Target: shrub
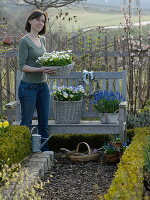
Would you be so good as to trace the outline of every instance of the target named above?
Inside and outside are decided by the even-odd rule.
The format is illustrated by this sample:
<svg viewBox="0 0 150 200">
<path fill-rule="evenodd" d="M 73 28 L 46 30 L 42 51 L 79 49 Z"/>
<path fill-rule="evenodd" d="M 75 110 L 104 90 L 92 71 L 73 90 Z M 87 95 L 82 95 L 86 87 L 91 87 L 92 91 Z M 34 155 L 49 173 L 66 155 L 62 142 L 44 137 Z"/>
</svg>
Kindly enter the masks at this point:
<svg viewBox="0 0 150 200">
<path fill-rule="evenodd" d="M 128 130 L 127 131 L 127 140 L 128 138 L 130 142 L 134 136 L 135 132 L 135 129 L 130 129 Z"/>
<path fill-rule="evenodd" d="M 141 112 L 134 116 L 132 115 L 128 115 L 127 118 L 127 129 L 132 129 L 138 127 L 150 127 L 150 112 L 144 111 L 145 112 Z"/>
<path fill-rule="evenodd" d="M 55 151 L 59 151 L 62 147 L 66 148 L 70 150 L 75 150 L 77 146 L 78 143 L 83 141 L 88 143 L 89 144 L 91 148 L 99 148 L 103 146 L 106 143 L 112 140 L 112 134 L 111 136 L 106 134 L 56 134 L 58 135 L 53 135 L 49 141 L 49 146 L 51 150 Z M 134 137 L 134 129 L 129 129 L 131 130 L 127 130 L 127 140 L 128 138 L 131 142 L 133 135 Z M 81 147 L 82 149 L 82 146 Z"/>
<path fill-rule="evenodd" d="M 62 147 L 66 148 L 70 150 L 75 150 L 79 142 L 83 142 L 83 141 L 88 143 L 91 148 L 99 148 L 105 144 L 103 143 L 110 141 L 110 137 L 109 135 L 97 134 L 57 134 L 59 135 L 54 135 L 49 141 L 49 145 L 52 150 L 55 151 L 59 151 Z M 82 151 L 82 147 L 81 145 L 81 149 Z"/>
<path fill-rule="evenodd" d="M 144 108 L 140 110 L 138 110 L 138 112 L 135 116 L 131 115 L 128 115 L 127 118 L 127 128 L 129 129 L 139 127 L 150 127 L 150 101 L 147 101 L 147 102 Z"/>
<path fill-rule="evenodd" d="M 0 200 L 6 200 L 10 199 L 15 200 L 23 200 L 28 199 L 37 200 L 41 200 L 41 196 L 38 194 L 37 194 L 36 190 L 43 189 L 43 185 L 46 183 L 42 182 L 37 176 L 37 179 L 35 179 L 31 178 L 31 174 L 29 172 L 26 168 L 21 168 L 21 165 L 19 164 L 13 164 L 10 168 L 8 165 L 4 164 L 0 173 Z"/>
<path fill-rule="evenodd" d="M 6 131 L 0 132 L 0 167 L 2 163 L 6 163 L 9 165 L 13 164 L 14 163 L 18 163 L 31 153 L 31 136 L 30 132 L 28 128 L 23 126 L 9 126 Z"/>
<path fill-rule="evenodd" d="M 118 165 L 118 169 L 113 180 L 111 185 L 108 191 L 103 197 L 99 195 L 99 199 L 112 200 L 112 199 L 119 200 L 125 200 L 123 199 L 129 200 L 133 199 L 137 200 L 142 199 L 143 191 L 143 174 L 144 158 L 143 153 L 144 155 L 144 146 L 146 145 L 147 141 L 147 135 L 150 135 L 150 129 L 148 128 L 138 128 L 136 129 L 135 130 L 135 135 L 131 143 L 124 153 L 119 164 Z"/>
<path fill-rule="evenodd" d="M 147 139 L 147 143 L 145 147 L 144 148 L 144 155 L 145 165 L 144 168 L 146 172 L 147 170 L 150 174 L 150 136 L 148 136 Z"/>
</svg>

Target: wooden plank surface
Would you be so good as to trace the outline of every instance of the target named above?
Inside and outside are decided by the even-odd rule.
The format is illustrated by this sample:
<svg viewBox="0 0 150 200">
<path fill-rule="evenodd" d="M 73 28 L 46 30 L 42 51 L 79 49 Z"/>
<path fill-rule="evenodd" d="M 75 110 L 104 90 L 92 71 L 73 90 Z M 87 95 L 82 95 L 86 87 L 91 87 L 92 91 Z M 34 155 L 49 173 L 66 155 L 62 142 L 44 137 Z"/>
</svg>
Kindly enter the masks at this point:
<svg viewBox="0 0 150 200">
<path fill-rule="evenodd" d="M 55 124 L 55 121 L 53 120 L 49 120 L 49 133 L 52 134 L 52 133 L 55 134 L 118 134 L 119 132 L 119 123 L 113 124 L 101 124 L 100 121 L 85 121 L 81 120 L 80 123 L 81 124 Z M 37 126 L 37 120 L 33 120 L 33 126 Z"/>
</svg>

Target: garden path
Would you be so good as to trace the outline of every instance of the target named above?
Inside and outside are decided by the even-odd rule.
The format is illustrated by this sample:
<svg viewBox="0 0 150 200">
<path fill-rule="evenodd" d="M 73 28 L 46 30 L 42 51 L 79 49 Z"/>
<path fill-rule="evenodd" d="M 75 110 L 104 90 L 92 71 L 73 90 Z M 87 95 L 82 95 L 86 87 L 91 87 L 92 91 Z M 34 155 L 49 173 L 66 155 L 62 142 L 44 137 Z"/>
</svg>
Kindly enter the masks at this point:
<svg viewBox="0 0 150 200">
<path fill-rule="evenodd" d="M 105 164 L 98 161 L 96 161 L 85 163 L 77 163 L 73 162 L 66 158 L 61 158 L 56 156 L 55 159 L 54 164 L 50 171 L 46 173 L 43 179 L 41 179 L 45 182 L 50 179 L 50 182 L 45 184 L 44 189 L 38 192 L 43 196 L 43 200 L 96 200 L 97 198 L 97 194 L 103 194 L 107 192 L 108 188 L 109 188 L 115 172 L 117 168 L 117 165 L 111 164 Z"/>
</svg>

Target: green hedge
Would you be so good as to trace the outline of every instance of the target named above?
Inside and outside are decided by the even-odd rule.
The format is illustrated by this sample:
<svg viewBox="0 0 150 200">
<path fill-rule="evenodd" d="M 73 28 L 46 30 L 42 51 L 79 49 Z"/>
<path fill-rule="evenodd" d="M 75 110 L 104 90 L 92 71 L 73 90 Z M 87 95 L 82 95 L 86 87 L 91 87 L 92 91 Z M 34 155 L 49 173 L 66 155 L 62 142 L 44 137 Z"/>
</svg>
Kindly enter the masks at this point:
<svg viewBox="0 0 150 200">
<path fill-rule="evenodd" d="M 18 163 L 31 153 L 31 135 L 29 130 L 30 129 L 24 126 L 8 126 L 6 130 L 7 131 L 0 132 L 0 164 L 3 164 L 4 162 L 10 165 L 14 163 Z"/>
<path fill-rule="evenodd" d="M 136 128 L 135 131 L 135 135 L 133 138 L 131 143 L 124 153 L 119 164 L 118 165 L 118 169 L 113 180 L 111 185 L 107 193 L 103 196 L 99 196 L 99 200 L 129 200 L 133 199 L 138 200 L 142 199 L 143 191 L 143 176 L 144 156 L 144 146 L 146 145 L 147 141 L 147 136 L 150 135 L 150 128 Z"/>
<path fill-rule="evenodd" d="M 52 136 L 49 141 L 49 146 L 50 150 L 57 151 L 59 151 L 61 147 L 71 150 L 75 150 L 77 146 L 78 143 L 83 141 L 88 143 L 91 148 L 99 148 L 103 146 L 105 142 L 107 142 L 111 140 L 111 139 L 110 135 L 98 134 L 58 134 L 53 136 Z M 134 129 L 131 129 L 127 131 L 127 138 L 131 140 L 134 135 Z M 83 146 L 84 149 L 84 144 L 82 147 L 81 145 L 81 151 Z"/>
<path fill-rule="evenodd" d="M 96 134 L 58 134 L 53 136 L 52 136 L 49 141 L 49 146 L 50 150 L 57 151 L 59 151 L 61 147 L 71 150 L 75 150 L 79 142 L 83 142 L 83 141 L 88 143 L 91 148 L 99 148 L 106 142 L 110 140 L 110 137 L 108 135 Z M 81 149 L 82 151 L 82 147 L 81 145 Z M 84 149 L 84 144 L 83 147 Z"/>
</svg>

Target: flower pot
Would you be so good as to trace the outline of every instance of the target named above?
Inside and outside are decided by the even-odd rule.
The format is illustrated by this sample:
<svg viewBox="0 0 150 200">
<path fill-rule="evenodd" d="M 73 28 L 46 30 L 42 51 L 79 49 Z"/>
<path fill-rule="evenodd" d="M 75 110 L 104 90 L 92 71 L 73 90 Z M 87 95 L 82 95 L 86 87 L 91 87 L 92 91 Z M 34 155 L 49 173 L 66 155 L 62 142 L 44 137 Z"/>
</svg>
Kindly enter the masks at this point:
<svg viewBox="0 0 150 200">
<path fill-rule="evenodd" d="M 10 45 L 12 42 L 12 37 L 13 36 L 5 35 L 4 39 L 1 41 L 5 44 Z"/>
<path fill-rule="evenodd" d="M 54 73 L 48 76 L 55 77 L 60 77 L 64 76 L 69 75 L 69 74 L 73 68 L 74 64 L 75 63 L 73 63 L 63 66 L 42 66 L 45 67 L 49 67 L 51 69 L 55 70 L 55 73 Z"/>
<path fill-rule="evenodd" d="M 113 153 L 115 154 L 105 154 L 104 157 L 104 162 L 114 164 L 116 164 L 120 162 L 120 158 L 121 156 L 117 153 Z"/>
<path fill-rule="evenodd" d="M 117 148 L 121 148 L 122 147 L 122 143 L 120 142 L 115 142 L 114 146 Z"/>
<path fill-rule="evenodd" d="M 82 101 L 55 101 L 53 102 L 54 108 L 54 115 L 55 123 L 58 124 L 76 124 L 80 123 L 81 113 L 81 111 Z"/>
<path fill-rule="evenodd" d="M 117 123 L 119 118 L 119 113 L 99 113 L 99 117 L 101 121 L 102 124 Z"/>
</svg>

